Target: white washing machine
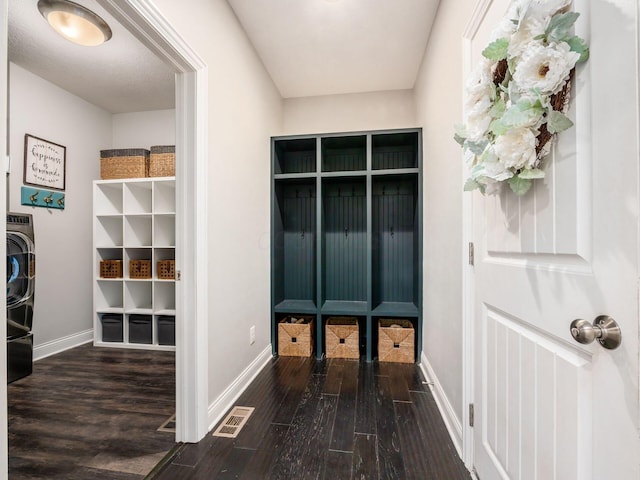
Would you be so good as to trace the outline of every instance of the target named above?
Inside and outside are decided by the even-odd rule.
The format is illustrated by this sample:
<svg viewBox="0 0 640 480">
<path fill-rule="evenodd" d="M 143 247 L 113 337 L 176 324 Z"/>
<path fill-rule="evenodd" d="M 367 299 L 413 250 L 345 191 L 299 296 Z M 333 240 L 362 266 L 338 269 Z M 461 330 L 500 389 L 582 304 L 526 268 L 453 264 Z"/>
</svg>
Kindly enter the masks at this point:
<svg viewBox="0 0 640 480">
<path fill-rule="evenodd" d="M 7 312 L 7 353 L 8 379 L 9 383 L 26 376 L 32 373 L 33 353 L 33 339 L 32 330 L 35 278 L 35 253 L 33 220 L 31 214 L 13 213 L 7 213 L 7 280 L 6 284 Z"/>
</svg>

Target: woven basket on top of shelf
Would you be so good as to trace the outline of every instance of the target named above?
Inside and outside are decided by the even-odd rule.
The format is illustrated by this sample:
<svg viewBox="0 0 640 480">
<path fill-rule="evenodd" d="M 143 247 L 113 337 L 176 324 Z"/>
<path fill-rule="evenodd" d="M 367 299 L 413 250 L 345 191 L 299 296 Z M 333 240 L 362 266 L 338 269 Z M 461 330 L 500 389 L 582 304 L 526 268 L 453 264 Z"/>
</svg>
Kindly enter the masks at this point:
<svg viewBox="0 0 640 480">
<path fill-rule="evenodd" d="M 149 168 L 149 150 L 136 148 L 130 149 L 122 149 L 100 150 L 100 173 L 101 179 L 143 178 L 148 176 Z"/>
<path fill-rule="evenodd" d="M 150 156 L 149 177 L 167 177 L 175 175 L 175 145 L 167 145 L 165 146 L 152 146 L 150 150 Z"/>
</svg>

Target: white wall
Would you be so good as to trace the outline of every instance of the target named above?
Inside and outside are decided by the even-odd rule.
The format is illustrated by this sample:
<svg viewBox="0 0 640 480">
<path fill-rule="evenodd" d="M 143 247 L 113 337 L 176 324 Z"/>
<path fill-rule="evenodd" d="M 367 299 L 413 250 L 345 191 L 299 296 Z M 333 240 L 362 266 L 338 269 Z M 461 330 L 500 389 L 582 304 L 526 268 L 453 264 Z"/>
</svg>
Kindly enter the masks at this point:
<svg viewBox="0 0 640 480">
<path fill-rule="evenodd" d="M 9 199 L 8 210 L 32 213 L 34 218 L 36 250 L 36 280 L 33 328 L 36 353 L 43 344 L 92 329 L 93 325 L 92 286 L 92 180 L 99 178 L 99 150 L 110 147 L 112 139 L 111 114 L 67 92 L 14 64 L 10 64 L 9 113 L 11 169 L 9 180 Z M 26 133 L 66 146 L 66 201 L 64 210 L 20 206 L 20 192 L 23 180 L 24 137 Z"/>
<path fill-rule="evenodd" d="M 228 4 L 224 1 L 192 0 L 187 11 L 182 3 L 171 0 L 155 0 L 162 14 L 208 66 L 209 161 L 208 170 L 208 208 L 209 314 L 209 400 L 212 404 L 232 383 L 270 344 L 270 259 L 269 240 L 270 218 L 270 136 L 280 134 L 282 127 L 282 100 Z M 249 327 L 256 325 L 256 343 L 249 346 Z"/>
<path fill-rule="evenodd" d="M 416 116 L 413 90 L 400 90 L 377 92 L 309 97 L 284 99 L 284 134 L 311 134 L 322 133 L 401 128 L 416 126 Z"/>
<path fill-rule="evenodd" d="M 112 117 L 112 128 L 113 132 L 112 141 L 112 148 L 116 149 L 125 148 L 144 148 L 148 149 L 152 146 L 157 145 L 175 145 L 175 109 L 162 110 L 115 114 Z"/>
<path fill-rule="evenodd" d="M 459 423 L 462 418 L 463 407 L 462 346 L 462 170 L 461 148 L 453 139 L 453 124 L 461 122 L 462 102 L 462 33 L 470 16 L 474 2 L 462 1 L 441 1 L 415 88 L 418 123 L 423 127 L 424 179 L 424 295 L 423 351 L 440 383 L 447 401 L 453 409 Z"/>
</svg>

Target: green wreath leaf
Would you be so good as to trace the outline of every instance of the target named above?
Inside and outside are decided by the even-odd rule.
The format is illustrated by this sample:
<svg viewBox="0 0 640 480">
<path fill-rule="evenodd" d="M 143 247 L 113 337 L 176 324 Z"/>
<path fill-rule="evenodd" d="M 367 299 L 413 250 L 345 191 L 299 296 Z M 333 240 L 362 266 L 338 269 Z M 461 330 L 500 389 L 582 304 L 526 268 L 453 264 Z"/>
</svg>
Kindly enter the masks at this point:
<svg viewBox="0 0 640 480">
<path fill-rule="evenodd" d="M 511 189 L 516 195 L 521 196 L 528 192 L 532 184 L 532 180 L 519 177 L 521 176 L 514 176 L 508 180 L 509 185 Z"/>
<path fill-rule="evenodd" d="M 577 36 L 574 36 L 566 40 L 570 47 L 570 50 L 580 54 L 580 58 L 578 59 L 577 63 L 581 63 L 589 59 L 589 49 L 587 45 L 585 40 Z"/>
<path fill-rule="evenodd" d="M 498 61 L 506 58 L 509 44 L 509 40 L 505 38 L 501 38 L 496 40 L 491 43 L 483 50 L 482 55 L 489 60 Z"/>
<path fill-rule="evenodd" d="M 545 32 L 548 41 L 554 42 L 564 41 L 569 38 L 570 31 L 580 14 L 576 12 L 568 12 L 566 13 L 558 14 L 553 16 Z"/>
<path fill-rule="evenodd" d="M 547 115 L 547 128 L 549 133 L 553 134 L 561 132 L 566 130 L 573 126 L 573 122 L 567 117 L 563 113 L 553 110 Z"/>
</svg>

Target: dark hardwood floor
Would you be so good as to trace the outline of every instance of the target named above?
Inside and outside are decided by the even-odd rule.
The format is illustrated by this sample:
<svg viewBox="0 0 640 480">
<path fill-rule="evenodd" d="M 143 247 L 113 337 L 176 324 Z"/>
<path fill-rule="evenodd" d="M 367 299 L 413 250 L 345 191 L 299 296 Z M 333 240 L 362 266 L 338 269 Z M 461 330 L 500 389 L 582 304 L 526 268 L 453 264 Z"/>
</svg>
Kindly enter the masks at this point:
<svg viewBox="0 0 640 480">
<path fill-rule="evenodd" d="M 170 352 L 159 352 L 92 347 L 88 344 L 36 362 L 33 374 L 8 386 L 9 441 L 9 475 L 10 480 L 41 479 L 89 480 L 94 479 L 127 480 L 144 478 L 163 457 L 175 446 L 173 433 L 156 431 L 175 411 L 175 355 Z"/>
<path fill-rule="evenodd" d="M 271 361 L 237 401 L 236 405 L 256 408 L 236 439 L 207 436 L 197 444 L 180 445 L 173 456 L 149 476 L 155 480 L 218 479 L 260 480 L 265 479 L 299 480 L 314 479 L 338 480 L 411 479 L 469 479 L 470 475 L 457 455 L 433 398 L 416 365 L 369 363 L 345 360 L 320 360 L 280 357 Z"/>
</svg>

